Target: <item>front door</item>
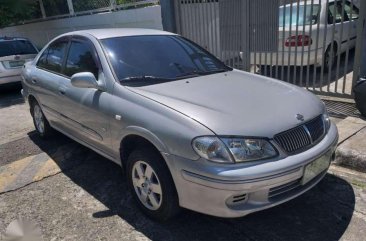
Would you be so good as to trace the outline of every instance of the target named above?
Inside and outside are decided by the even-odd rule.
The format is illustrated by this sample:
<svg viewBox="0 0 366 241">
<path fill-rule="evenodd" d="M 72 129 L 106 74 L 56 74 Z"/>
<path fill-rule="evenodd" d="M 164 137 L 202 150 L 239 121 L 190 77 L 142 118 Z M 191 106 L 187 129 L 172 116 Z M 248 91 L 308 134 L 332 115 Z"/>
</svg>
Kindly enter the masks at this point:
<svg viewBox="0 0 366 241">
<path fill-rule="evenodd" d="M 99 59 L 93 44 L 85 38 L 81 37 L 73 37 L 69 49 L 68 55 L 65 62 L 63 73 L 66 76 L 60 81 L 59 90 L 62 102 L 62 107 L 60 111 L 64 120 L 64 127 L 70 134 L 81 140 L 86 142 L 106 154 L 111 153 L 111 146 L 109 140 L 110 131 L 109 130 L 109 121 L 107 113 L 105 111 L 108 107 L 108 103 L 107 98 L 111 95 L 108 90 L 102 91 L 90 88 L 79 88 L 72 85 L 70 79 L 73 74 L 83 72 L 89 72 L 93 73 L 98 81 L 102 81 L 100 76 L 103 76 L 102 70 L 99 63 Z"/>
</svg>

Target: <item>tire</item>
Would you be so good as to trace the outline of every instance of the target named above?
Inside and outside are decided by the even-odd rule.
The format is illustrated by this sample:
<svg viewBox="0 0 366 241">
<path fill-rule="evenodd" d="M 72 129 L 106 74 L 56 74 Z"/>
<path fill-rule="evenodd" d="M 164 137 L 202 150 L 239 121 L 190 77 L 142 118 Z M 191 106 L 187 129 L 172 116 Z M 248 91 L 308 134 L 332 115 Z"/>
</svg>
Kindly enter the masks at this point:
<svg viewBox="0 0 366 241">
<path fill-rule="evenodd" d="M 336 50 L 336 46 L 331 44 L 327 49 L 324 55 L 324 62 L 323 64 L 324 68 L 324 72 L 326 73 L 330 73 L 332 70 L 335 64 L 337 55 Z"/>
<path fill-rule="evenodd" d="M 44 138 L 48 138 L 49 137 L 53 134 L 53 130 L 45 116 L 39 104 L 35 101 L 34 100 L 31 104 L 31 113 L 33 120 L 34 125 L 36 130 L 40 137 Z"/>
<path fill-rule="evenodd" d="M 156 151 L 152 149 L 137 149 L 132 152 L 128 158 L 127 162 L 126 173 L 128 186 L 135 201 L 144 214 L 153 219 L 162 222 L 166 221 L 178 214 L 180 210 L 177 192 L 169 170 L 160 154 Z"/>
</svg>

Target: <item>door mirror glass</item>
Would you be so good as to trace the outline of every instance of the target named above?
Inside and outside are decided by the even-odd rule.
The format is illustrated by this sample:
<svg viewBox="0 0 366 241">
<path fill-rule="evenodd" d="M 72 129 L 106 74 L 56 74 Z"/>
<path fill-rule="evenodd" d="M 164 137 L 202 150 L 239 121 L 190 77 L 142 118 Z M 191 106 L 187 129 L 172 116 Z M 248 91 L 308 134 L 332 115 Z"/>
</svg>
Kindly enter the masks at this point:
<svg viewBox="0 0 366 241">
<path fill-rule="evenodd" d="M 76 87 L 81 88 L 92 88 L 99 89 L 99 85 L 93 73 L 89 72 L 80 72 L 82 73 L 77 73 L 71 76 L 71 84 Z"/>
</svg>

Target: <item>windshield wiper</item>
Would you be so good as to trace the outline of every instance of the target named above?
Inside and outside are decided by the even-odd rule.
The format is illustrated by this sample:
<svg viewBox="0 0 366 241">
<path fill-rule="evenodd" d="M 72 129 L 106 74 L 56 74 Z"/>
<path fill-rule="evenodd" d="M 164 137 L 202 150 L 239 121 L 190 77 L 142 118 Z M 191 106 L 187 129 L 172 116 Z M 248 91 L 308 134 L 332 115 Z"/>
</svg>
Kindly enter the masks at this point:
<svg viewBox="0 0 366 241">
<path fill-rule="evenodd" d="M 179 75 L 175 76 L 178 78 L 186 77 L 184 78 L 190 77 L 194 77 L 207 75 L 229 71 L 229 69 L 216 69 L 218 70 L 206 71 L 202 71 L 196 70 L 189 72 L 183 73 Z"/>
<path fill-rule="evenodd" d="M 156 81 L 166 81 L 170 79 L 167 79 L 154 76 L 130 76 L 132 77 L 127 77 L 120 80 L 118 81 L 123 82 L 130 82 L 147 81 L 151 80 Z"/>
</svg>

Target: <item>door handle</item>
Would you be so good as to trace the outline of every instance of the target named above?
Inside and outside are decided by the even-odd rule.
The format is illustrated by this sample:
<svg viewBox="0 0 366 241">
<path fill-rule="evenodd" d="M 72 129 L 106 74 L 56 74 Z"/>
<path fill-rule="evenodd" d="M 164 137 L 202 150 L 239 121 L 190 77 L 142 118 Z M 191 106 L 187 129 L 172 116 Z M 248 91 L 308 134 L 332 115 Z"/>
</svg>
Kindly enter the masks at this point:
<svg viewBox="0 0 366 241">
<path fill-rule="evenodd" d="M 37 83 L 37 79 L 36 78 L 32 78 L 31 81 L 34 85 L 35 84 Z"/>
<path fill-rule="evenodd" d="M 61 95 L 65 95 L 65 91 L 63 90 L 59 90 L 59 92 Z"/>
</svg>

